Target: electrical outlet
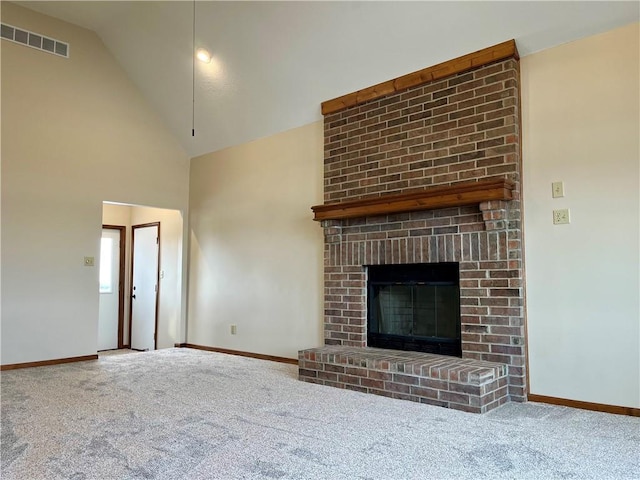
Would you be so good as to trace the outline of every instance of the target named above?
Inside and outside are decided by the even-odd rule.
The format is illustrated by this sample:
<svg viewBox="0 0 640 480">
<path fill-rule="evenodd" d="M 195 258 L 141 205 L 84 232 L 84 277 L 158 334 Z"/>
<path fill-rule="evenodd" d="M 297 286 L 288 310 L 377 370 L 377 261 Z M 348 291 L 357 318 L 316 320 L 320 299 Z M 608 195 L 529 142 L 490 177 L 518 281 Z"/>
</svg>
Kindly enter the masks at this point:
<svg viewBox="0 0 640 480">
<path fill-rule="evenodd" d="M 230 327 L 230 332 L 232 335 L 236 335 L 237 333 L 237 326 L 235 324 L 231 324 Z"/>
<path fill-rule="evenodd" d="M 564 197 L 564 185 L 562 181 L 557 181 L 559 182 L 553 182 L 552 185 L 552 197 L 555 198 L 559 198 Z"/>
<path fill-rule="evenodd" d="M 95 262 L 94 257 L 85 256 L 84 259 L 84 266 L 94 266 Z"/>
<path fill-rule="evenodd" d="M 553 224 L 569 224 L 570 220 L 569 209 L 560 209 L 556 210 L 553 210 Z"/>
</svg>

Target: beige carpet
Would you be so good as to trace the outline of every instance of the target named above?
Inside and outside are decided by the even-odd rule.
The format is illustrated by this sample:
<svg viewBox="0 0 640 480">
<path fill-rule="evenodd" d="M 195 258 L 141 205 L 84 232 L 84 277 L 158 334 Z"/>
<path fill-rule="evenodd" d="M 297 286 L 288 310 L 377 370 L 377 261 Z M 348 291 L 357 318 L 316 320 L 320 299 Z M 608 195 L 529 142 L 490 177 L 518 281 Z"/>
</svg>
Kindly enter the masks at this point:
<svg viewBox="0 0 640 480">
<path fill-rule="evenodd" d="M 2 479 L 290 479 L 472 479 L 585 478 L 640 479 L 640 419 L 539 404 L 509 404 L 487 415 L 477 415 L 299 382 L 295 366 L 187 349 L 171 349 L 151 352 L 102 356 L 98 361 L 2 372 L 1 377 L 2 436 L 1 441 Z"/>
</svg>

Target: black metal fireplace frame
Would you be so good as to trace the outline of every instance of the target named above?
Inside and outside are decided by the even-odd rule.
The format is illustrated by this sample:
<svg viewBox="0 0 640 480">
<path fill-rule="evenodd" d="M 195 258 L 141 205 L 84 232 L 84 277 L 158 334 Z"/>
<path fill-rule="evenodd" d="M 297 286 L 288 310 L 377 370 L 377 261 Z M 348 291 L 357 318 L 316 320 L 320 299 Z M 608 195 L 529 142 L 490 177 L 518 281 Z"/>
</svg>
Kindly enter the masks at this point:
<svg viewBox="0 0 640 480">
<path fill-rule="evenodd" d="M 374 289 L 379 286 L 398 285 L 409 286 L 415 288 L 419 285 L 437 285 L 456 286 L 459 298 L 459 264 L 455 262 L 443 262 L 440 263 L 380 265 L 372 265 L 367 267 L 368 274 L 367 285 L 367 346 L 372 347 L 410 351 L 416 351 L 461 357 L 462 355 L 460 314 L 458 301 L 458 309 L 456 329 L 456 338 L 393 335 L 373 331 L 372 325 L 377 324 L 376 311 L 374 304 Z"/>
</svg>

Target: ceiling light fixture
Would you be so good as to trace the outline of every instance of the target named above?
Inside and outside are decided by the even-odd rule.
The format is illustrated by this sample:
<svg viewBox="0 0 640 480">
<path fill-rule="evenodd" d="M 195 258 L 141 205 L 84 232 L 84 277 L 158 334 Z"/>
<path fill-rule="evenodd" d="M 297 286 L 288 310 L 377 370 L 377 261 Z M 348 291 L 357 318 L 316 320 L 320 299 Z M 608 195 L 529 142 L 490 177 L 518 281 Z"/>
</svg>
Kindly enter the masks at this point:
<svg viewBox="0 0 640 480">
<path fill-rule="evenodd" d="M 201 61 L 205 63 L 210 63 L 211 61 L 211 55 L 207 50 L 203 48 L 199 48 L 196 52 L 196 57 Z"/>
</svg>

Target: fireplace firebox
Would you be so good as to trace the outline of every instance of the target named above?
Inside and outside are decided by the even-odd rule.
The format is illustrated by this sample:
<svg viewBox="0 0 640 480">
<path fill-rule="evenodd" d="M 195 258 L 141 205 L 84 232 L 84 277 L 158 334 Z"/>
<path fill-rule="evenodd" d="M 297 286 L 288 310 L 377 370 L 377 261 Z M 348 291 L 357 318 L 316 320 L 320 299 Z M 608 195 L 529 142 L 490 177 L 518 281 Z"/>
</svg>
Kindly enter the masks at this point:
<svg viewBox="0 0 640 480">
<path fill-rule="evenodd" d="M 445 263 L 388 265 L 373 265 L 368 267 L 367 312 L 368 321 L 367 344 L 371 347 L 425 352 L 462 357 L 461 338 L 459 270 L 458 262 Z"/>
</svg>

